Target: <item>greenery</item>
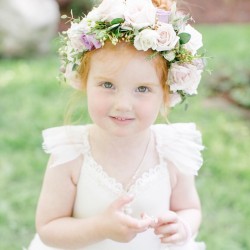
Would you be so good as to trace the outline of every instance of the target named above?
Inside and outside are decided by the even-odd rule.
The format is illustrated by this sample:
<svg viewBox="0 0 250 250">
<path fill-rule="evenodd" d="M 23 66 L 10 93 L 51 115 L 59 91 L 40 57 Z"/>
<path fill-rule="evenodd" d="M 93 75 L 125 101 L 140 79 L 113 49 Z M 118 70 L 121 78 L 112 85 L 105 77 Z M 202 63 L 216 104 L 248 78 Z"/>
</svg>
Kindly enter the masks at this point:
<svg viewBox="0 0 250 250">
<path fill-rule="evenodd" d="M 62 125 L 69 101 L 73 106 L 77 104 L 77 111 L 72 114 L 77 118 L 81 113 L 80 123 L 89 123 L 83 99 L 77 95 L 77 100 L 81 100 L 80 105 L 75 102 L 70 89 L 59 85 L 56 79 L 58 72 L 59 64 L 57 55 L 54 53 L 48 56 L 28 59 L 0 60 L 0 139 L 0 249 L 9 250 L 16 250 L 28 245 L 35 231 L 35 211 L 48 156 L 43 153 L 41 146 L 41 130 L 49 127 Z M 250 210 L 250 203 L 249 199 L 250 187 L 249 183 L 250 175 L 249 161 L 250 135 L 250 115 L 246 116 L 241 109 L 221 100 L 208 95 L 207 81 L 214 75 L 204 74 L 204 80 L 199 89 L 200 95 L 190 99 L 188 111 L 184 111 L 184 106 L 177 107 L 169 116 L 170 122 L 196 122 L 203 135 L 203 140 L 206 147 L 204 154 L 204 164 L 197 179 L 197 187 L 201 198 L 203 210 L 203 222 L 198 239 L 206 241 L 208 250 L 250 250 L 250 230 L 249 226 Z M 245 62 L 249 66 L 249 44 L 245 34 L 249 34 L 250 26 L 237 26 L 231 24 L 227 26 L 197 26 L 204 34 L 205 45 L 208 49 L 207 54 L 213 56 L 208 65 L 213 71 L 221 70 L 220 64 L 229 65 Z M 235 71 L 231 74 L 236 76 L 239 72 Z"/>
<path fill-rule="evenodd" d="M 213 95 L 218 94 L 222 95 L 230 100 L 236 104 L 246 108 L 250 108 L 250 79 L 249 56 L 249 50 L 248 46 L 246 42 L 250 36 L 250 29 L 246 26 L 242 26 L 236 25 L 235 28 L 237 31 L 235 36 L 232 35 L 232 30 L 230 24 L 221 30 L 220 26 L 212 28 L 219 37 L 211 36 L 208 38 L 207 42 L 213 45 L 214 54 L 213 65 L 213 74 L 207 78 L 206 82 L 208 85 L 208 89 Z M 221 42 L 216 41 L 217 39 L 221 39 Z"/>
</svg>

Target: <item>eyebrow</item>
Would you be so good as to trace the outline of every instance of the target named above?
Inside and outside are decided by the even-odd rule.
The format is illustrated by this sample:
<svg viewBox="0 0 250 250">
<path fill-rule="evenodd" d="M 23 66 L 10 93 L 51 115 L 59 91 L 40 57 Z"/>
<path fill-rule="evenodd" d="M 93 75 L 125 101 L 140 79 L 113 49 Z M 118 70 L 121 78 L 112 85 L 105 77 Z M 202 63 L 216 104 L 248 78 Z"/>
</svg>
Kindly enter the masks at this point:
<svg viewBox="0 0 250 250">
<path fill-rule="evenodd" d="M 141 82 L 137 83 L 139 86 L 154 87 L 161 87 L 161 84 L 160 83 L 152 82 Z"/>
<path fill-rule="evenodd" d="M 103 79 L 111 81 L 115 81 L 113 79 L 107 76 L 95 76 L 97 77 L 93 77 L 98 80 L 99 80 Z"/>
</svg>

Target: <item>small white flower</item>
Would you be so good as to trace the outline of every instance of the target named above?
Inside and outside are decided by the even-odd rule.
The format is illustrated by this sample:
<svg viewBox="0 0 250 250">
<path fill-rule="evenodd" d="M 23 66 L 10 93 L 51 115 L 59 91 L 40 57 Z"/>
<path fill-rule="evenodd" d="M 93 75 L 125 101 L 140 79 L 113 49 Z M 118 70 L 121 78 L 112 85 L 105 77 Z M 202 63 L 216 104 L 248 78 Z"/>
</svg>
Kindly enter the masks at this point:
<svg viewBox="0 0 250 250">
<path fill-rule="evenodd" d="M 156 16 L 156 9 L 151 0 L 127 0 L 126 2 L 126 6 L 125 17 L 126 23 L 130 24 L 132 27 L 139 30 L 139 29 L 154 25 L 155 24 Z"/>
<path fill-rule="evenodd" d="M 177 93 L 172 93 L 174 94 L 170 94 L 169 99 L 170 97 L 169 102 L 169 106 L 172 107 L 176 106 L 178 104 L 182 101 L 181 95 Z"/>
<path fill-rule="evenodd" d="M 76 52 L 74 50 L 71 45 L 70 41 L 68 41 L 66 46 L 65 47 L 65 51 L 64 51 L 67 56 L 67 60 L 70 62 L 73 62 L 75 59 Z"/>
<path fill-rule="evenodd" d="M 197 94 L 197 89 L 201 79 L 201 70 L 197 69 L 197 67 L 191 64 L 183 64 L 173 63 L 170 68 L 169 73 L 168 79 L 170 87 L 170 90 L 174 93 L 180 90 L 184 91 L 185 93 L 190 95 Z"/>
<path fill-rule="evenodd" d="M 164 23 L 160 23 L 162 24 L 158 27 L 157 32 L 159 35 L 156 51 L 164 51 L 173 49 L 176 45 L 180 38 L 177 36 L 172 24 Z"/>
<path fill-rule="evenodd" d="M 144 29 L 135 37 L 134 41 L 134 45 L 137 50 L 141 50 L 148 51 L 146 50 L 151 49 L 155 50 L 157 46 L 158 34 L 155 30 L 148 29 Z"/>
<path fill-rule="evenodd" d="M 187 33 L 189 33 L 191 36 L 191 38 L 189 42 L 185 44 L 184 45 L 185 48 L 190 51 L 193 55 L 196 54 L 197 50 L 201 48 L 203 46 L 202 37 L 201 33 L 199 32 L 190 25 L 189 24 L 184 28 L 184 32 Z"/>
<path fill-rule="evenodd" d="M 109 21 L 109 22 L 116 18 L 124 18 L 125 5 L 125 1 L 123 0 L 103 0 L 99 6 L 88 13 L 87 18 L 93 21 Z"/>
</svg>

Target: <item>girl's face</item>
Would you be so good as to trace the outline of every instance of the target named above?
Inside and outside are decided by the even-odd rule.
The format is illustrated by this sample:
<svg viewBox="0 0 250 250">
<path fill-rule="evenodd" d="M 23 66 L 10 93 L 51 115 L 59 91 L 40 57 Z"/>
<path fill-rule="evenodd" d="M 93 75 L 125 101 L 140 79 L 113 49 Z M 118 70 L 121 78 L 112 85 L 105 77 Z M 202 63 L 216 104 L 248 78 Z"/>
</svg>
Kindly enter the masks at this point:
<svg viewBox="0 0 250 250">
<path fill-rule="evenodd" d="M 163 90 L 153 60 L 146 60 L 146 54 L 142 52 L 138 52 L 133 49 L 123 48 L 118 53 L 115 51 L 101 49 L 95 52 L 91 57 L 90 68 L 87 81 L 87 93 L 89 114 L 92 120 L 96 125 L 115 136 L 128 136 L 145 130 L 154 123 L 157 117 L 163 101 Z"/>
</svg>

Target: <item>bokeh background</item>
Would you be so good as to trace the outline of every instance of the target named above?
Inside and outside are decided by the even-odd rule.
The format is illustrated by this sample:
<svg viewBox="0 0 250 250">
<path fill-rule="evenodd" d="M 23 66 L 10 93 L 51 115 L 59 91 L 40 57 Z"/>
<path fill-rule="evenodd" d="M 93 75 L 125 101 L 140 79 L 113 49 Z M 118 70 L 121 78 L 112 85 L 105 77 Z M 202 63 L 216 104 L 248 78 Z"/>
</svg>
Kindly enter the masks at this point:
<svg viewBox="0 0 250 250">
<path fill-rule="evenodd" d="M 63 30 L 68 26 L 59 20 L 60 14 L 69 14 L 72 8 L 74 15 L 80 15 L 91 8 L 93 1 L 73 0 L 42 0 L 0 0 L 0 250 L 15 250 L 27 247 L 35 232 L 35 210 L 48 157 L 41 149 L 41 131 L 49 127 L 62 125 L 69 118 L 68 110 L 71 114 L 71 123 L 78 124 L 89 122 L 83 96 L 76 94 L 69 87 L 61 85 L 57 80 L 59 65 L 57 32 Z M 250 250 L 250 158 L 249 154 L 250 144 L 250 10 L 250 0 L 184 0 L 182 6 L 191 13 L 196 22 L 195 26 L 203 34 L 206 53 L 209 57 L 207 67 L 211 72 L 204 72 L 202 82 L 199 87 L 199 95 L 190 99 L 188 110 L 181 106 L 170 112 L 169 117 L 170 122 L 195 122 L 203 134 L 203 141 L 206 148 L 204 152 L 204 164 L 197 179 L 197 187 L 201 198 L 203 210 L 203 222 L 198 238 L 206 242 L 208 250 Z"/>
</svg>

